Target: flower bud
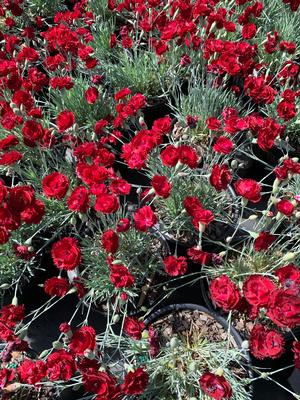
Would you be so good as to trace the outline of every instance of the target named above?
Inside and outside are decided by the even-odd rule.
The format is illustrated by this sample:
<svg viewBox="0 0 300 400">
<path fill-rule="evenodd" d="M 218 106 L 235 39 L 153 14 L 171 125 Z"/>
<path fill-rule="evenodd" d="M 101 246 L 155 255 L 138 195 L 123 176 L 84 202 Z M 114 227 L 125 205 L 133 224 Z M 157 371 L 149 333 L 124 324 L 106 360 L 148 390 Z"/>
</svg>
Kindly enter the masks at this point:
<svg viewBox="0 0 300 400">
<path fill-rule="evenodd" d="M 63 344 L 59 341 L 55 341 L 52 343 L 52 347 L 57 350 L 59 350 L 63 348 Z"/>
<path fill-rule="evenodd" d="M 115 314 L 112 319 L 112 323 L 115 324 L 119 322 L 120 318 L 121 317 L 117 314 Z"/>
<path fill-rule="evenodd" d="M 224 375 L 224 370 L 220 367 L 215 371 L 215 375 L 222 376 Z"/>
<path fill-rule="evenodd" d="M 11 303 L 12 305 L 17 306 L 18 304 L 18 300 L 17 296 L 14 296 Z"/>
<path fill-rule="evenodd" d="M 171 338 L 169 344 L 170 344 L 170 348 L 173 349 L 177 348 L 179 343 L 178 338 L 175 336 Z"/>
<path fill-rule="evenodd" d="M 255 220 L 259 217 L 257 215 L 253 214 L 249 216 L 248 219 L 251 220 Z"/>
<path fill-rule="evenodd" d="M 296 255 L 297 254 L 293 252 L 289 252 L 281 259 L 284 261 L 291 261 L 295 259 Z"/>
<path fill-rule="evenodd" d="M 7 283 L 3 283 L 5 284 L 0 285 L 0 289 L 3 289 L 4 290 L 9 288 L 11 286 Z"/>
</svg>

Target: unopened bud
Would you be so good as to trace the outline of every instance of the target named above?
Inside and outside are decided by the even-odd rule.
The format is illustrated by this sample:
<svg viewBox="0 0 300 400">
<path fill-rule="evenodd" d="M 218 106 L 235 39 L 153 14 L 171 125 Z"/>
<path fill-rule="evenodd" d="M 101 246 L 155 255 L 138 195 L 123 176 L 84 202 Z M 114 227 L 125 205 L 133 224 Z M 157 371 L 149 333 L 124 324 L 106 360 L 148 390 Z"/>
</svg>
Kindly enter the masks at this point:
<svg viewBox="0 0 300 400">
<path fill-rule="evenodd" d="M 244 340 L 241 345 L 242 349 L 246 349 L 245 350 L 249 349 L 249 341 L 248 340 Z"/>
<path fill-rule="evenodd" d="M 292 252 L 288 252 L 283 258 L 282 260 L 285 261 L 290 261 L 295 259 L 296 255 L 296 253 Z"/>
<path fill-rule="evenodd" d="M 215 375 L 222 376 L 224 375 L 224 370 L 223 369 L 219 367 L 215 372 Z"/>
<path fill-rule="evenodd" d="M 17 296 L 14 296 L 11 303 L 12 305 L 17 306 L 18 304 L 18 300 Z"/>
<path fill-rule="evenodd" d="M 226 238 L 226 243 L 230 243 L 232 239 L 232 237 L 230 236 Z"/>
<path fill-rule="evenodd" d="M 232 160 L 232 161 L 230 165 L 232 169 L 234 169 L 238 167 L 238 163 L 237 160 Z"/>
<path fill-rule="evenodd" d="M 247 218 L 250 220 L 255 220 L 259 217 L 258 216 L 254 214 L 252 215 L 251 215 Z"/>
<path fill-rule="evenodd" d="M 4 290 L 9 288 L 11 286 L 7 283 L 3 283 L 5 284 L 0 285 L 0 289 Z"/>
<path fill-rule="evenodd" d="M 115 324 L 119 322 L 120 318 L 121 317 L 117 314 L 115 314 L 112 319 L 112 323 Z"/>
<path fill-rule="evenodd" d="M 170 342 L 170 348 L 173 349 L 177 348 L 179 343 L 178 339 L 177 337 L 173 337 L 171 338 L 169 344 Z"/>
<path fill-rule="evenodd" d="M 296 212 L 295 217 L 298 219 L 300 219 L 300 212 L 298 212 L 300 211 Z"/>
<path fill-rule="evenodd" d="M 59 341 L 55 341 L 52 343 L 52 347 L 55 349 L 59 350 L 63 348 L 63 344 Z"/>
</svg>

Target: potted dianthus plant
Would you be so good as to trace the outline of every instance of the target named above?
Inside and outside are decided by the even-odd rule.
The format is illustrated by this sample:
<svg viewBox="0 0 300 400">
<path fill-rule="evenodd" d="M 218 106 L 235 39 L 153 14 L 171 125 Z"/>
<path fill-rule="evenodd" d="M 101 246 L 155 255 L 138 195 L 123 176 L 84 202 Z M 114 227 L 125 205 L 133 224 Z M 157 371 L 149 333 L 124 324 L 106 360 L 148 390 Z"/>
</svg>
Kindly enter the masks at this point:
<svg viewBox="0 0 300 400">
<path fill-rule="evenodd" d="M 159 398 L 166 400 L 177 398 L 188 399 L 249 399 L 251 395 L 251 368 L 247 354 L 247 350 L 243 348 L 242 339 L 234 328 L 230 327 L 225 320 L 201 306 L 193 304 L 173 304 L 153 313 L 145 320 L 126 316 L 123 322 L 124 336 L 120 338 L 116 336 L 106 336 L 105 348 L 118 348 L 119 358 L 115 363 L 111 360 L 111 367 L 121 376 L 125 376 L 123 389 L 128 399 L 132 396 L 137 396 L 141 399 L 156 399 L 159 391 Z M 103 343 L 100 335 L 98 343 Z"/>
</svg>

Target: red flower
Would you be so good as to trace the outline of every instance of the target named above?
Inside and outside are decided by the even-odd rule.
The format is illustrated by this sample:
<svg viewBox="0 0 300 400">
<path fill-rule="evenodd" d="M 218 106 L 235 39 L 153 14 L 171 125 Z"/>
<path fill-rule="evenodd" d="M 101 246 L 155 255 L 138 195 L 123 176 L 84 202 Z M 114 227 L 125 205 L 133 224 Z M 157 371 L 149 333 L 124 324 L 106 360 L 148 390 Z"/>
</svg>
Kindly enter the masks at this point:
<svg viewBox="0 0 300 400">
<path fill-rule="evenodd" d="M 21 362 L 21 363 L 17 369 L 18 375 L 21 382 L 24 383 L 32 385 L 42 381 L 46 374 L 46 366 L 44 362 L 45 361 L 39 360 L 35 361 L 27 359 L 26 359 Z"/>
<path fill-rule="evenodd" d="M 67 381 L 71 379 L 76 370 L 76 364 L 72 355 L 64 350 L 59 350 L 49 355 L 46 364 L 47 371 L 46 373 L 51 381 L 56 381 L 60 380 Z"/>
<path fill-rule="evenodd" d="M 220 136 L 216 141 L 213 147 L 213 150 L 219 153 L 224 154 L 230 154 L 234 146 L 233 142 L 228 138 L 224 136 Z"/>
<path fill-rule="evenodd" d="M 33 120 L 27 120 L 24 124 L 23 128 L 22 129 L 23 138 L 28 141 L 33 143 L 41 139 L 44 135 L 44 130 L 42 126 L 40 124 Z"/>
<path fill-rule="evenodd" d="M 206 252 L 196 247 L 194 247 L 187 250 L 188 257 L 194 262 L 203 265 L 208 265 L 212 260 L 213 253 Z"/>
<path fill-rule="evenodd" d="M 276 207 L 278 211 L 279 212 L 286 216 L 290 216 L 293 214 L 294 210 L 294 206 L 290 201 L 283 199 L 276 204 Z"/>
<path fill-rule="evenodd" d="M 110 191 L 114 194 L 118 195 L 122 195 L 124 196 L 129 194 L 131 190 L 131 186 L 125 179 L 117 178 L 118 179 L 114 179 L 114 180 L 109 186 Z"/>
<path fill-rule="evenodd" d="M 63 278 L 55 277 L 54 277 L 47 279 L 44 283 L 44 290 L 48 295 L 53 296 L 64 297 L 70 289 L 70 285 L 67 279 Z"/>
<path fill-rule="evenodd" d="M 9 193 L 9 204 L 10 208 L 18 212 L 20 212 L 24 211 L 27 207 L 31 205 L 35 199 L 35 194 L 34 189 L 30 186 L 21 186 L 21 185 L 12 188 Z"/>
<path fill-rule="evenodd" d="M 113 195 L 104 193 L 98 196 L 97 195 L 96 202 L 94 206 L 94 207 L 97 212 L 101 212 L 106 214 L 110 214 L 116 212 L 119 208 L 119 201 L 117 197 Z"/>
<path fill-rule="evenodd" d="M 42 185 L 43 191 L 46 197 L 50 198 L 54 198 L 58 200 L 62 199 L 66 194 L 68 190 L 69 186 L 69 181 L 67 177 L 65 175 L 58 172 L 54 172 L 44 177 L 42 181 Z"/>
<path fill-rule="evenodd" d="M 86 100 L 88 104 L 94 104 L 97 100 L 99 93 L 97 88 L 95 87 L 91 87 L 86 90 L 84 95 Z"/>
<path fill-rule="evenodd" d="M 1 156 L 0 157 L 0 165 L 12 165 L 21 160 L 23 156 L 19 151 L 13 150 L 6 153 L 5 153 Z"/>
<path fill-rule="evenodd" d="M 165 116 L 165 117 L 155 120 L 152 127 L 152 131 L 160 135 L 162 135 L 166 134 L 170 132 L 172 127 L 172 120 L 169 116 Z"/>
<path fill-rule="evenodd" d="M 164 259 L 163 264 L 164 262 L 164 269 L 167 274 L 171 276 L 177 276 L 184 275 L 187 271 L 187 265 L 186 258 L 182 256 L 178 257 L 173 256 L 169 256 Z"/>
<path fill-rule="evenodd" d="M 97 394 L 95 400 L 114 400 L 114 395 L 116 391 L 116 380 L 111 376 L 107 373 L 98 370 L 99 367 L 92 367 L 83 372 L 83 384 L 86 391 Z"/>
<path fill-rule="evenodd" d="M 178 147 L 179 157 L 179 161 L 183 164 L 189 165 L 188 166 L 193 169 L 197 167 L 199 159 L 197 154 L 195 150 L 191 147 L 186 145 L 182 145 Z"/>
<path fill-rule="evenodd" d="M 292 119 L 296 116 L 297 112 L 297 110 L 295 105 L 293 102 L 289 102 L 289 101 L 284 100 L 280 102 L 279 102 L 277 106 L 277 110 L 278 116 L 284 120 L 284 121 L 288 121 Z"/>
<path fill-rule="evenodd" d="M 300 342 L 298 341 L 294 341 L 293 344 L 294 360 L 295 367 L 299 370 L 300 370 Z"/>
<path fill-rule="evenodd" d="M 160 155 L 163 165 L 170 167 L 172 167 L 176 165 L 178 163 L 179 159 L 179 149 L 172 145 L 168 145 L 160 154 Z"/>
<path fill-rule="evenodd" d="M 277 289 L 279 290 L 274 291 L 269 302 L 269 306 L 268 310 L 267 315 L 273 322 L 279 326 L 284 327 L 292 328 L 300 323 L 300 300 L 299 296 L 282 289 Z"/>
<path fill-rule="evenodd" d="M 14 243 L 13 246 L 13 247 L 16 257 L 21 258 L 24 260 L 29 260 L 34 257 L 35 257 L 36 254 L 34 250 L 30 249 L 30 247 L 28 246 L 23 245 Z"/>
<path fill-rule="evenodd" d="M 115 100 L 118 101 L 124 98 L 125 97 L 129 96 L 131 94 L 131 90 L 128 88 L 123 88 L 114 95 Z"/>
<path fill-rule="evenodd" d="M 26 208 L 25 210 L 21 212 L 21 220 L 28 224 L 39 224 L 45 214 L 45 205 L 41 200 L 37 199 L 35 199 L 31 205 L 27 207 Z"/>
<path fill-rule="evenodd" d="M 199 384 L 202 391 L 210 397 L 216 400 L 228 399 L 232 397 L 232 388 L 228 382 L 223 376 L 219 376 L 209 372 L 203 374 L 199 381 Z"/>
<path fill-rule="evenodd" d="M 117 251 L 119 244 L 119 238 L 117 234 L 112 229 L 108 229 L 110 230 L 105 231 L 102 236 L 102 245 L 107 252 L 110 253 L 114 253 Z"/>
<path fill-rule="evenodd" d="M 120 220 L 117 224 L 116 228 L 117 232 L 126 232 L 130 227 L 130 220 L 128 218 L 124 218 Z"/>
<path fill-rule="evenodd" d="M 227 165 L 225 164 L 221 165 L 215 164 L 212 168 L 212 172 L 210 176 L 210 184 L 218 191 L 224 190 L 227 189 L 228 185 L 231 181 L 232 179 L 232 175 Z"/>
<path fill-rule="evenodd" d="M 72 126 L 75 122 L 75 118 L 74 113 L 68 110 L 64 110 L 66 111 L 62 111 L 57 117 L 56 120 L 56 124 L 60 132 L 63 132 Z"/>
<path fill-rule="evenodd" d="M 248 277 L 245 281 L 243 285 L 243 292 L 247 302 L 253 306 L 258 307 L 264 307 L 268 306 L 270 299 L 271 294 L 276 290 L 276 286 L 274 282 L 268 278 L 262 275 L 252 275 Z"/>
<path fill-rule="evenodd" d="M 74 188 L 71 194 L 67 199 L 67 204 L 69 209 L 73 211 L 84 213 L 86 213 L 89 207 L 89 193 L 88 189 L 84 186 L 76 186 L 78 187 Z"/>
<path fill-rule="evenodd" d="M 207 118 L 206 123 L 207 126 L 209 130 L 218 131 L 221 129 L 221 123 L 218 119 L 214 117 L 209 117 L 211 118 Z"/>
<path fill-rule="evenodd" d="M 285 349 L 284 348 L 285 343 L 283 335 L 274 330 L 266 328 L 261 325 L 255 325 L 252 330 L 250 336 L 250 350 L 254 357 L 258 359 L 262 359 L 269 358 L 275 359 L 281 356 Z"/>
<path fill-rule="evenodd" d="M 140 321 L 136 318 L 129 317 L 125 317 L 123 330 L 126 334 L 134 339 L 139 340 L 140 340 L 142 336 L 142 332 L 145 328 L 145 326 L 144 322 Z"/>
<path fill-rule="evenodd" d="M 255 24 L 253 23 L 248 23 L 244 25 L 242 29 L 242 37 L 245 39 L 251 39 L 256 35 L 257 29 Z"/>
<path fill-rule="evenodd" d="M 155 191 L 156 195 L 163 197 L 161 198 L 165 198 L 169 197 L 171 190 L 172 186 L 171 185 L 165 176 L 156 175 L 152 178 L 151 182 L 151 186 L 152 185 Z"/>
<path fill-rule="evenodd" d="M 275 274 L 278 278 L 281 285 L 286 289 L 293 289 L 295 288 L 297 292 L 300 291 L 300 271 L 296 266 L 292 264 L 288 264 L 288 265 L 281 267 L 280 267 L 275 270 Z"/>
<path fill-rule="evenodd" d="M 83 326 L 74 332 L 70 342 L 69 347 L 72 352 L 77 355 L 84 355 L 84 354 L 87 350 L 91 350 L 92 351 L 95 349 L 96 345 L 96 333 L 93 327 L 89 326 Z"/>
<path fill-rule="evenodd" d="M 261 187 L 259 183 L 252 179 L 239 179 L 235 182 L 234 186 L 235 190 L 236 190 L 237 194 L 254 203 L 256 203 L 260 201 L 261 197 Z"/>
<path fill-rule="evenodd" d="M 125 394 L 130 395 L 139 395 L 143 393 L 148 384 L 149 378 L 148 374 L 143 368 L 139 368 L 135 370 L 135 371 L 127 373 L 124 379 L 124 384 L 123 382 L 122 388 Z"/>
<path fill-rule="evenodd" d="M 212 280 L 209 287 L 210 293 L 212 299 L 218 306 L 222 308 L 226 311 L 235 310 L 238 306 L 241 300 L 241 295 L 237 286 L 232 280 L 225 275 L 222 275 Z"/>
<path fill-rule="evenodd" d="M 268 232 L 260 232 L 258 236 L 254 241 L 254 247 L 255 251 L 257 251 L 268 250 L 268 249 L 273 242 L 275 241 L 276 237 L 276 236 L 271 234 Z"/>
<path fill-rule="evenodd" d="M 16 306 L 12 304 L 8 304 L 8 305 L 2 307 L 0 311 L 0 313 L 1 321 L 10 327 L 15 327 L 16 324 L 20 322 L 24 319 L 24 305 L 22 305 Z"/>
<path fill-rule="evenodd" d="M 145 206 L 137 210 L 134 214 L 134 224 L 136 229 L 140 231 L 145 232 L 157 223 L 157 218 L 150 206 Z"/>
<path fill-rule="evenodd" d="M 71 237 L 66 237 L 56 242 L 52 247 L 51 252 L 52 258 L 54 263 L 59 269 L 72 270 L 81 263 L 81 253 L 77 240 Z"/>
<path fill-rule="evenodd" d="M 118 264 L 116 265 L 112 265 L 110 269 L 110 280 L 113 285 L 118 289 L 123 288 L 128 288 L 134 285 L 135 279 L 133 275 L 129 272 L 128 268 L 123 265 Z"/>
</svg>

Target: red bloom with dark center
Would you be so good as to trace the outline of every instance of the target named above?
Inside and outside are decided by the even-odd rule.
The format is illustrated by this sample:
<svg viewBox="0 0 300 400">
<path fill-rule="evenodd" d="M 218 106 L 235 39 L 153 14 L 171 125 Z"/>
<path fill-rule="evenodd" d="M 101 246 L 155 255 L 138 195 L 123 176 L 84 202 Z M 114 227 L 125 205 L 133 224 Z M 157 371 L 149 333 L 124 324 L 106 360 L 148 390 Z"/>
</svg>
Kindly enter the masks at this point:
<svg viewBox="0 0 300 400">
<path fill-rule="evenodd" d="M 268 249 L 275 240 L 276 238 L 276 236 L 271 234 L 268 232 L 260 232 L 258 236 L 254 241 L 254 247 L 255 251 L 257 251 L 268 250 Z"/>
<path fill-rule="evenodd" d="M 297 292 L 300 291 L 300 271 L 298 267 L 297 267 L 293 264 L 288 264 L 288 265 L 281 267 L 280 267 L 275 270 L 275 274 L 278 278 L 281 285 L 286 289 L 296 289 Z"/>
<path fill-rule="evenodd" d="M 136 318 L 130 317 L 125 317 L 123 330 L 126 334 L 134 339 L 139 340 L 140 340 L 142 336 L 142 332 L 145 328 L 145 326 L 144 322 L 141 321 Z"/>
<path fill-rule="evenodd" d="M 226 311 L 235 310 L 238 306 L 241 300 L 241 295 L 239 290 L 236 284 L 229 278 L 225 275 L 222 275 L 212 280 L 209 287 L 210 293 L 212 299 L 216 304 L 218 306 L 222 308 Z"/>
<path fill-rule="evenodd" d="M 157 218 L 150 206 L 145 206 L 137 210 L 134 214 L 134 225 L 137 230 L 145 232 L 157 223 Z"/>
<path fill-rule="evenodd" d="M 72 126 L 75 122 L 75 118 L 74 113 L 68 110 L 64 110 L 66 111 L 62 111 L 57 117 L 56 120 L 56 124 L 60 132 L 63 132 Z"/>
<path fill-rule="evenodd" d="M 232 389 L 229 383 L 223 376 L 219 376 L 209 372 L 202 375 L 199 381 L 200 389 L 206 394 L 212 398 L 216 400 L 228 399 L 232 397 Z"/>
<path fill-rule="evenodd" d="M 81 252 L 76 239 L 71 237 L 65 237 L 57 242 L 52 246 L 51 253 L 54 264 L 60 269 L 71 270 L 75 269 L 79 265 L 81 261 Z"/>
<path fill-rule="evenodd" d="M 252 179 L 239 179 L 235 182 L 234 186 L 235 190 L 236 190 L 237 194 L 254 203 L 260 202 L 261 198 L 261 185 L 254 180 Z"/>
<path fill-rule="evenodd" d="M 135 371 L 127 373 L 124 379 L 124 383 L 122 384 L 122 388 L 125 394 L 130 395 L 139 395 L 143 393 L 148 384 L 149 378 L 148 374 L 143 368 L 139 368 L 135 370 Z"/>
<path fill-rule="evenodd" d="M 64 278 L 54 277 L 47 279 L 44 283 L 44 290 L 48 295 L 53 296 L 64 297 L 70 289 L 70 285 L 68 280 Z"/>
<path fill-rule="evenodd" d="M 96 333 L 93 327 L 89 326 L 83 326 L 74 332 L 70 342 L 69 347 L 72 352 L 77 355 L 84 355 L 84 353 L 88 350 L 92 351 L 95 349 L 96 345 Z"/>
<path fill-rule="evenodd" d="M 232 175 L 227 165 L 226 164 L 220 165 L 217 164 L 213 165 L 212 170 L 210 177 L 210 183 L 217 191 L 226 190 L 228 186 L 232 179 Z"/>
<path fill-rule="evenodd" d="M 280 357 L 283 353 L 285 349 L 284 347 L 285 343 L 283 335 L 274 330 L 266 328 L 261 325 L 255 325 L 251 331 L 250 338 L 250 350 L 254 357 L 261 359 L 270 358 L 275 359 Z"/>
<path fill-rule="evenodd" d="M 275 283 L 269 278 L 262 275 L 250 275 L 245 281 L 243 285 L 243 292 L 247 302 L 253 306 L 258 307 L 264 307 L 268 306 L 270 299 L 272 293 L 277 289 Z"/>
<path fill-rule="evenodd" d="M 156 194 L 161 197 L 164 198 L 165 198 L 169 197 L 172 187 L 170 183 L 166 177 L 164 176 L 155 175 L 152 179 L 151 182 L 151 184 L 154 189 Z"/>
<path fill-rule="evenodd" d="M 42 183 L 43 191 L 46 197 L 50 198 L 54 198 L 58 200 L 62 199 L 66 194 L 68 190 L 69 186 L 69 181 L 67 177 L 63 174 L 58 172 L 54 172 L 50 174 L 43 178 Z"/>
<path fill-rule="evenodd" d="M 169 256 L 164 259 L 163 264 L 164 262 L 164 269 L 167 274 L 171 276 L 177 276 L 184 275 L 187 271 L 187 265 L 186 258 L 182 256 L 178 257 L 173 256 Z"/>
</svg>

